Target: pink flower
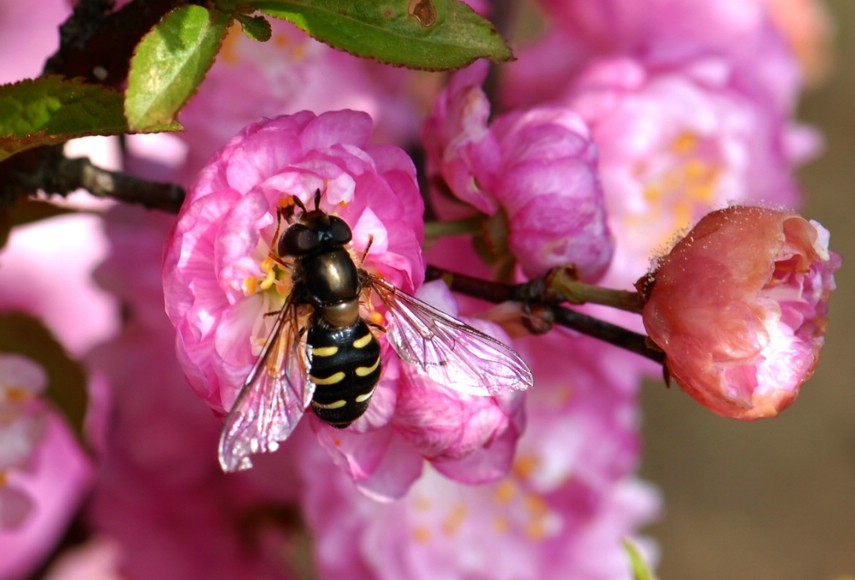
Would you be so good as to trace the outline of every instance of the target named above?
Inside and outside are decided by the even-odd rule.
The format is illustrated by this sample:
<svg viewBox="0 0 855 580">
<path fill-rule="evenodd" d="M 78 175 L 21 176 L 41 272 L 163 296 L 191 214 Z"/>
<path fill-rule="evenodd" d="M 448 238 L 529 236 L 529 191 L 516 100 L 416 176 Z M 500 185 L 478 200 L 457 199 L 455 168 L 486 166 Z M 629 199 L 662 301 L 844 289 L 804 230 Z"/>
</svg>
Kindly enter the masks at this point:
<svg viewBox="0 0 855 580">
<path fill-rule="evenodd" d="M 459 482 L 474 484 L 494 481 L 508 473 L 524 425 L 523 398 L 519 393 L 490 397 L 463 394 L 408 371 L 406 366 L 396 364 L 387 369 L 385 377 L 398 379 L 397 390 L 376 393 L 364 421 L 354 423 L 353 428 L 342 431 L 313 421 L 320 441 L 340 467 L 349 474 L 363 493 L 381 501 L 400 498 L 422 474 L 425 460 L 437 471 Z M 444 283 L 437 281 L 422 286 L 417 294 L 419 298 L 453 317 L 458 315 L 456 302 Z M 505 343 L 511 340 L 497 326 L 487 322 L 463 318 L 465 322 Z"/>
<path fill-rule="evenodd" d="M 506 114 L 487 125 L 490 107 L 480 86 L 486 75 L 486 66 L 475 65 L 455 75 L 424 128 L 423 139 L 428 155 L 428 171 L 444 181 L 457 197 L 481 212 L 506 222 L 507 245 L 527 276 L 537 276 L 552 267 L 574 263 L 584 280 L 595 280 L 605 271 L 611 257 L 612 247 L 597 172 L 597 154 L 584 121 L 567 108 L 553 107 Z"/>
<path fill-rule="evenodd" d="M 647 267 L 649 258 L 678 232 L 708 212 L 731 202 L 766 202 L 793 207 L 801 197 L 793 173 L 796 157 L 792 146 L 794 134 L 783 116 L 730 83 L 725 62 L 695 61 L 679 71 L 653 72 L 632 59 L 610 59 L 591 64 L 577 80 L 567 102 L 586 119 L 601 153 L 601 172 L 611 227 L 617 239 L 615 257 L 607 279 L 610 285 L 625 286 Z"/>
<path fill-rule="evenodd" d="M 104 432 L 98 474 L 85 515 L 97 541 L 83 554 L 69 555 L 60 571 L 79 572 L 81 566 L 99 567 L 127 578 L 286 577 L 286 555 L 293 541 L 293 523 L 287 519 L 298 509 L 294 505 L 300 483 L 293 475 L 297 454 L 283 448 L 275 461 L 259 460 L 255 470 L 237 475 L 225 475 L 217 465 L 216 448 L 222 425 L 186 386 L 182 369 L 176 360 L 173 329 L 163 310 L 161 270 L 163 243 L 175 222 L 173 217 L 123 205 L 109 212 L 104 220 L 113 251 L 97 271 L 97 279 L 123 301 L 126 323 L 118 336 L 92 350 L 88 360 L 109 387 L 109 405 L 104 411 Z M 298 436 L 288 446 L 302 448 Z"/>
<path fill-rule="evenodd" d="M 213 152 L 246 125 L 264 118 L 310 110 L 318 114 L 328 111 L 350 109 L 366 112 L 374 119 L 376 142 L 406 144 L 416 137 L 418 119 L 411 80 L 413 73 L 404 69 L 385 66 L 371 60 L 354 57 L 312 39 L 289 22 L 271 18 L 273 37 L 265 44 L 251 40 L 236 27 L 226 38 L 222 51 L 193 100 L 182 110 L 181 121 L 186 129 L 179 137 L 189 146 L 187 174 L 194 175 Z"/>
<path fill-rule="evenodd" d="M 213 158 L 189 193 L 167 248 L 163 273 L 166 310 L 178 330 L 178 353 L 192 386 L 216 411 L 228 411 L 259 350 L 253 344 L 265 339 L 273 320 L 263 315 L 280 307 L 283 297 L 274 290 L 252 291 L 269 275 L 263 263 L 274 241 L 279 204 L 294 195 L 311 205 L 316 190 L 322 190 L 321 208 L 342 217 L 353 229 L 355 253 L 360 253 L 373 238 L 366 265 L 407 291 L 412 291 L 422 279 L 424 268 L 420 252 L 422 207 L 415 181 L 415 169 L 402 150 L 394 147 L 369 145 L 371 125 L 368 115 L 347 111 L 317 115 L 305 112 L 249 126 Z"/>
<path fill-rule="evenodd" d="M 370 119 L 363 113 L 344 111 L 316 116 L 305 112 L 250 126 L 211 160 L 190 192 L 167 248 L 163 274 L 167 312 L 178 330 L 178 356 L 194 390 L 219 413 L 230 409 L 274 322 L 266 314 L 281 308 L 291 280 L 282 275 L 280 291 L 276 284 L 266 285 L 279 268 L 269 257 L 277 226 L 277 210 L 295 195 L 311 206 L 316 191 L 321 190 L 320 209 L 341 217 L 353 230 L 352 252 L 359 257 L 373 240 L 363 267 L 410 293 L 421 283 L 424 269 L 420 245 L 422 234 L 422 205 L 411 160 L 397 147 L 369 145 Z M 420 474 L 424 459 L 447 465 L 448 472 L 475 479 L 500 476 L 509 463 L 518 428 L 519 403 L 513 396 L 506 401 L 484 396 L 476 403 L 446 389 L 424 388 L 424 383 L 401 371 L 400 360 L 390 354 L 383 357 L 383 373 L 367 412 L 348 429 L 335 429 L 311 418 L 320 441 L 364 491 L 384 498 L 400 496 Z M 454 462 L 471 461 L 485 449 L 482 465 L 463 470 Z M 458 409 L 458 414 L 447 414 L 447 406 Z M 467 426 L 452 420 L 474 420 Z"/>
<path fill-rule="evenodd" d="M 701 0 L 650 0 L 642 4 L 631 0 L 542 0 L 554 28 L 543 41 L 528 51 L 519 51 L 520 60 L 511 65 L 511 89 L 506 96 L 514 106 L 556 98 L 562 84 L 561 79 L 569 79 L 590 63 L 603 58 L 625 57 L 642 62 L 645 67 L 658 72 L 683 68 L 688 62 L 727 62 L 731 84 L 780 113 L 791 114 L 795 106 L 801 81 L 798 66 L 778 29 L 773 24 L 762 0 L 720 0 L 716 2 Z"/>
<path fill-rule="evenodd" d="M 58 414 L 40 397 L 48 381 L 45 371 L 30 359 L 16 354 L 1 354 L 0 359 L 0 554 L 0 577 L 22 577 L 27 575 L 53 547 L 63 532 L 89 483 L 89 464 L 70 431 Z"/>
<path fill-rule="evenodd" d="M 639 376 L 627 370 L 626 357 L 586 339 L 572 341 L 565 339 L 546 343 L 527 341 L 540 356 L 531 356 L 539 385 L 527 397 L 530 420 L 509 474 L 489 484 L 475 487 L 441 477 L 437 469 L 427 469 L 405 497 L 391 504 L 375 504 L 355 492 L 350 482 L 332 469 L 325 455 L 308 452 L 300 464 L 305 480 L 304 503 L 307 520 L 317 539 L 317 564 L 323 577 L 346 575 L 353 578 L 587 578 L 632 578 L 622 541 L 640 526 L 650 521 L 658 510 L 658 498 L 652 488 L 630 477 L 638 458 L 634 395 Z M 555 357 L 564 355 L 568 364 L 554 365 Z M 580 356 L 566 359 L 568 347 Z"/>
<path fill-rule="evenodd" d="M 646 299 L 642 318 L 651 339 L 665 352 L 667 371 L 688 394 L 719 415 L 745 420 L 775 416 L 795 400 L 803 383 L 813 374 L 824 339 L 828 298 L 835 286 L 833 274 L 840 266 L 840 256 L 828 250 L 828 232 L 820 225 L 787 211 L 735 206 L 709 214 L 659 262 L 650 276 L 637 282 Z"/>
</svg>

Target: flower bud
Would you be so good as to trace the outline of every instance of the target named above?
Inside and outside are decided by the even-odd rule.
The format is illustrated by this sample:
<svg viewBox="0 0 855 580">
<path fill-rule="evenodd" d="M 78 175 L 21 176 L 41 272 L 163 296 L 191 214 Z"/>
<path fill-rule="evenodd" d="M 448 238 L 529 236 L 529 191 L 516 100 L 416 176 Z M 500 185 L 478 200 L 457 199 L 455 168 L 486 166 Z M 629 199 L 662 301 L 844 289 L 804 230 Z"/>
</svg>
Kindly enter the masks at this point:
<svg viewBox="0 0 855 580">
<path fill-rule="evenodd" d="M 828 298 L 835 286 L 833 274 L 840 266 L 840 256 L 828 250 L 828 232 L 817 222 L 809 221 L 792 212 L 753 207 L 735 206 L 706 215 L 657 265 L 652 273 L 635 284 L 645 299 L 643 322 L 651 340 L 665 352 L 667 372 L 688 394 L 719 415 L 748 420 L 774 416 L 794 401 L 803 383 L 813 374 L 824 339 Z"/>
</svg>

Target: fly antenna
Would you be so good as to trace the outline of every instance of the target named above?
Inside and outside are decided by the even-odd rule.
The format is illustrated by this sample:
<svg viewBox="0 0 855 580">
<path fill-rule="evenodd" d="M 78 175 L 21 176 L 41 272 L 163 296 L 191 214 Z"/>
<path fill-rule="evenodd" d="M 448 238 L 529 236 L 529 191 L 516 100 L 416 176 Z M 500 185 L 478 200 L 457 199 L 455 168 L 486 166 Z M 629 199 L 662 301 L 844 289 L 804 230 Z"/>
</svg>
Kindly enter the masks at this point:
<svg viewBox="0 0 855 580">
<path fill-rule="evenodd" d="M 295 195 L 296 196 L 292 196 L 292 198 L 295 204 L 296 205 L 300 208 L 303 213 L 307 213 L 307 210 L 304 204 L 301 200 L 300 198 Z"/>
<path fill-rule="evenodd" d="M 315 206 L 315 211 L 319 210 L 319 206 L 321 197 L 321 192 L 320 188 L 317 188 L 315 194 L 314 198 Z"/>
</svg>

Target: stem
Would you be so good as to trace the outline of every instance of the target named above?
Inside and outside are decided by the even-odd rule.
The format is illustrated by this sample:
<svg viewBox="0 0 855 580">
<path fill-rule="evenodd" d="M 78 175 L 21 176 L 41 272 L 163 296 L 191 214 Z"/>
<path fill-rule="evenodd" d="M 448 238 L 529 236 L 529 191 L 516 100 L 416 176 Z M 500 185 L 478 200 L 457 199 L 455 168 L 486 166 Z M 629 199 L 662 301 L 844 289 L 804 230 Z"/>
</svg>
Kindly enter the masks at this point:
<svg viewBox="0 0 855 580">
<path fill-rule="evenodd" d="M 560 267 L 551 269 L 543 278 L 547 292 L 553 301 L 566 301 L 572 304 L 583 304 L 588 303 L 602 305 L 634 313 L 641 313 L 643 306 L 641 297 L 638 292 L 605 288 L 581 282 L 574 267 Z"/>
<path fill-rule="evenodd" d="M 150 209 L 157 209 L 176 214 L 180 208 L 186 192 L 179 186 L 169 183 L 152 182 L 125 174 L 111 171 L 93 165 L 88 158 L 69 159 L 63 156 L 61 147 L 46 147 L 24 152 L 12 158 L 19 163 L 15 166 L 0 166 L 0 190 L 4 203 L 12 205 L 15 199 L 39 190 L 64 196 L 82 187 L 96 197 L 117 199 L 124 202 L 138 204 Z"/>
<path fill-rule="evenodd" d="M 548 307 L 555 323 L 619 347 L 659 363 L 664 363 L 664 352 L 650 345 L 646 336 L 613 324 L 556 304 L 554 300 L 563 301 L 565 298 L 547 290 L 547 280 L 556 273 L 551 271 L 542 277 L 534 279 L 524 284 L 505 284 L 481 279 L 429 265 L 426 269 L 426 280 L 442 279 L 451 290 L 493 303 L 516 301 L 528 306 L 541 305 Z M 603 289 L 599 289 L 605 297 L 614 294 L 636 295 L 635 293 Z M 591 295 L 597 295 L 596 286 L 584 285 Z M 633 298 L 637 303 L 637 295 Z"/>
<path fill-rule="evenodd" d="M 174 183 L 153 182 L 137 178 L 129 175 L 100 168 L 94 165 L 86 158 L 64 159 L 63 165 L 69 167 L 70 174 L 79 180 L 79 186 L 87 190 L 95 197 L 110 198 L 129 203 L 138 204 L 150 209 L 159 209 L 170 213 L 177 214 L 186 195 L 184 189 Z"/>
<path fill-rule="evenodd" d="M 479 215 L 460 219 L 448 221 L 434 221 L 426 222 L 425 227 L 425 237 L 429 240 L 435 240 L 444 237 L 460 235 L 469 235 L 481 232 L 484 217 Z"/>
<path fill-rule="evenodd" d="M 552 306 L 552 310 L 556 323 L 579 332 L 645 357 L 655 362 L 663 364 L 665 360 L 665 354 L 659 349 L 651 346 L 646 336 L 605 321 L 559 306 Z"/>
</svg>

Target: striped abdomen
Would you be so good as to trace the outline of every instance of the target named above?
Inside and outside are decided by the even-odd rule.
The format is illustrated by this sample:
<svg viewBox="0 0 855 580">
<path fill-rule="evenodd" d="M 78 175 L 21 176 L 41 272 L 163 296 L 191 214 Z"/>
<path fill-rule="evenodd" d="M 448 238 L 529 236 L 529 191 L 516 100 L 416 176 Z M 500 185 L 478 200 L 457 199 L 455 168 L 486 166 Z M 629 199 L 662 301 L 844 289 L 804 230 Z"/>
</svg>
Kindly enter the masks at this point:
<svg viewBox="0 0 855 580">
<path fill-rule="evenodd" d="M 311 405 L 317 417 L 333 426 L 341 428 L 346 427 L 361 416 L 365 412 L 381 373 L 380 346 L 366 324 L 360 319 L 350 326 L 332 327 L 319 317 L 309 330 L 307 342 L 311 349 L 311 366 L 308 379 L 316 385 Z"/>
</svg>

